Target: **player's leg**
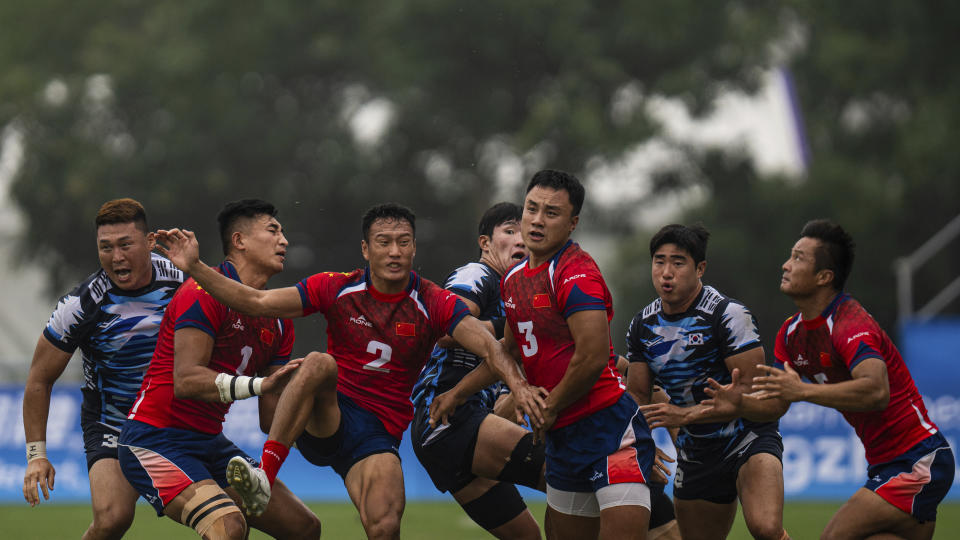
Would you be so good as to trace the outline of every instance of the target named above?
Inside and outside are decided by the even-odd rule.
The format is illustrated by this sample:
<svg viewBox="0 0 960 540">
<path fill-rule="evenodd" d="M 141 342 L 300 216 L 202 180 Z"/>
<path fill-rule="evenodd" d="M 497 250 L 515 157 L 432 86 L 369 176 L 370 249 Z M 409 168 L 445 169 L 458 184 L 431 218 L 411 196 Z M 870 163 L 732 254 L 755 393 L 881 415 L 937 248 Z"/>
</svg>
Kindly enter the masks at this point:
<svg viewBox="0 0 960 540">
<path fill-rule="evenodd" d="M 315 437 L 322 438 L 330 436 L 337 430 L 340 420 L 336 389 L 337 377 L 337 367 L 335 359 L 327 353 L 311 352 L 304 359 L 302 364 L 294 373 L 281 394 L 270 429 L 268 438 L 290 447 L 305 429 Z"/>
<path fill-rule="evenodd" d="M 647 485 L 643 483 L 619 483 L 605 486 L 597 491 L 596 496 L 600 510 L 600 538 L 610 538 L 642 540 L 646 539 L 649 526 L 650 514 L 650 491 Z"/>
<path fill-rule="evenodd" d="M 828 523 L 820 538 L 827 540 L 865 538 L 882 533 L 893 533 L 898 537 L 912 540 L 929 539 L 933 537 L 935 521 L 920 522 L 907 513 L 895 507 L 871 490 L 862 487 L 841 507 Z"/>
<path fill-rule="evenodd" d="M 318 539 L 321 535 L 321 523 L 318 517 L 279 480 L 273 485 L 271 499 L 263 514 L 255 517 L 247 516 L 247 521 L 249 526 L 264 532 L 274 538 L 295 540 L 300 539 Z M 234 490 L 227 488 L 228 493 Z"/>
<path fill-rule="evenodd" d="M 133 522 L 136 501 L 139 496 L 123 475 L 117 458 L 104 457 L 94 462 L 89 471 L 89 478 L 93 516 L 93 520 L 82 538 L 86 540 L 95 540 L 121 538 Z"/>
<path fill-rule="evenodd" d="M 787 538 L 783 525 L 783 483 L 782 464 L 777 457 L 768 453 L 758 453 L 751 456 L 740 469 L 737 482 L 737 490 L 739 494 L 745 522 L 750 533 L 755 539 L 780 540 Z"/>
<path fill-rule="evenodd" d="M 672 500 L 666 494 L 664 485 L 649 484 L 651 501 L 650 512 L 650 519 L 648 529 L 647 540 L 681 540 L 679 529 L 676 518 Z"/>
<path fill-rule="evenodd" d="M 163 513 L 175 521 L 194 529 L 203 539 L 214 540 L 226 539 L 233 540 L 242 540 L 246 538 L 248 531 L 246 522 L 239 508 L 231 497 L 212 479 L 205 479 L 187 486 L 163 508 Z"/>
<path fill-rule="evenodd" d="M 675 497 L 674 502 L 677 522 L 682 536 L 685 540 L 709 540 L 726 538 L 730 531 L 736 514 L 737 505 L 736 501 L 729 503 L 718 503 L 700 499 L 682 499 Z"/>
<path fill-rule="evenodd" d="M 537 539 L 541 538 L 539 526 L 514 485 L 485 478 L 476 478 L 466 486 L 453 494 L 454 499 L 458 502 L 471 519 L 498 539 Z"/>
<path fill-rule="evenodd" d="M 548 540 L 570 540 L 598 538 L 600 530 L 600 510 L 594 493 L 588 492 L 571 492 L 552 488 L 549 484 L 546 489 L 547 497 L 547 506 L 545 516 L 545 522 L 546 536 Z"/>
<path fill-rule="evenodd" d="M 355 463 L 349 470 L 344 479 L 344 484 L 354 504 L 358 510 L 365 531 L 369 539 L 394 539 L 399 538 L 401 520 L 405 504 L 403 476 L 399 458 L 396 454 L 385 452 L 371 455 Z"/>
<path fill-rule="evenodd" d="M 493 414 L 488 414 L 481 423 L 477 436 L 472 465 L 472 473 L 480 477 L 499 480 L 544 491 L 546 487 L 544 476 L 545 449 L 543 444 L 534 444 L 532 433 L 509 421 Z"/>
</svg>

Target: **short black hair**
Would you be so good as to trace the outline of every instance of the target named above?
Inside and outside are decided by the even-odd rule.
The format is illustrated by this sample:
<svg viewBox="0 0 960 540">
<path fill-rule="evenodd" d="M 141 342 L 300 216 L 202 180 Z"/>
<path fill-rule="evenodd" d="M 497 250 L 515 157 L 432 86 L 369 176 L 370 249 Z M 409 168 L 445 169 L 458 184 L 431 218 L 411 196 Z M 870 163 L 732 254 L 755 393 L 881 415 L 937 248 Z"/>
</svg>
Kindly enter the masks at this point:
<svg viewBox="0 0 960 540">
<path fill-rule="evenodd" d="M 519 222 L 521 219 L 521 209 L 519 205 L 509 202 L 500 202 L 489 208 L 483 215 L 479 223 L 478 230 L 479 235 L 484 236 L 492 237 L 495 228 L 502 224 L 510 222 Z"/>
<path fill-rule="evenodd" d="M 705 260 L 708 241 L 710 233 L 702 224 L 698 223 L 690 226 L 675 224 L 666 225 L 653 236 L 650 242 L 650 252 L 651 258 L 661 246 L 667 244 L 674 244 L 688 252 L 696 264 Z"/>
<path fill-rule="evenodd" d="M 573 216 L 578 216 L 582 208 L 585 196 L 585 189 L 579 180 L 572 174 L 558 170 L 544 169 L 534 174 L 527 186 L 526 194 L 528 193 L 535 187 L 540 186 L 557 190 L 566 190 L 573 207 Z"/>
<path fill-rule="evenodd" d="M 233 234 L 237 230 L 237 226 L 240 221 L 264 215 L 276 218 L 277 210 L 271 203 L 258 199 L 243 199 L 226 204 L 217 217 L 224 256 L 228 255 L 231 244 L 231 238 Z"/>
<path fill-rule="evenodd" d="M 366 211 L 362 219 L 362 240 L 369 240 L 368 235 L 371 227 L 374 222 L 379 219 L 383 219 L 389 221 L 397 221 L 404 220 L 408 222 L 413 230 L 415 237 L 416 231 L 416 227 L 415 223 L 416 217 L 411 209 L 395 203 L 386 203 L 378 205 L 372 207 Z"/>
<path fill-rule="evenodd" d="M 855 252 L 855 244 L 851 236 L 838 224 L 828 219 L 815 219 L 806 223 L 801 231 L 801 237 L 815 238 L 821 242 L 815 252 L 815 270 L 818 272 L 825 269 L 831 270 L 834 274 L 833 287 L 836 291 L 842 291 L 846 281 L 852 269 Z"/>
</svg>

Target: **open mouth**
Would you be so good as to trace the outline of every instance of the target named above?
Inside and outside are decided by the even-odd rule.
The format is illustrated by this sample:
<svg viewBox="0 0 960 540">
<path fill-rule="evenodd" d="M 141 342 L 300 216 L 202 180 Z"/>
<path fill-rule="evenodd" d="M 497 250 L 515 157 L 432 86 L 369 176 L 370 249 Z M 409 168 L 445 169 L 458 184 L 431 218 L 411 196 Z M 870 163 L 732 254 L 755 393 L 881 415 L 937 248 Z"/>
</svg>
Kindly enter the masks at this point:
<svg viewBox="0 0 960 540">
<path fill-rule="evenodd" d="M 511 254 L 511 259 L 514 261 L 518 261 L 522 260 L 525 256 L 525 253 L 522 251 L 518 251 Z"/>
<path fill-rule="evenodd" d="M 129 269 L 115 269 L 114 272 L 118 279 L 122 281 L 128 280 L 133 272 Z"/>
<path fill-rule="evenodd" d="M 544 234 L 540 232 L 535 231 L 531 231 L 530 233 L 529 231 L 529 236 L 532 240 L 536 240 L 538 241 L 543 239 L 544 238 Z"/>
<path fill-rule="evenodd" d="M 669 293 L 673 291 L 674 287 L 672 284 L 663 284 L 662 283 L 661 288 L 665 293 Z"/>
</svg>

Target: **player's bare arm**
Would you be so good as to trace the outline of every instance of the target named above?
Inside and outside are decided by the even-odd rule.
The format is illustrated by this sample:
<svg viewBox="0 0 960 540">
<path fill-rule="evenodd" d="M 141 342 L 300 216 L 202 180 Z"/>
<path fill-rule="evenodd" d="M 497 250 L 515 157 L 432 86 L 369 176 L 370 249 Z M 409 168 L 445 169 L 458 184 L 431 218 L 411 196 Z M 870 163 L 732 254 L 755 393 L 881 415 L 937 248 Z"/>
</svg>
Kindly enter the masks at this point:
<svg viewBox="0 0 960 540">
<path fill-rule="evenodd" d="M 446 335 L 438 340 L 437 345 L 443 348 L 463 348 L 452 336 Z M 479 307 L 475 302 L 460 295 L 456 295 L 468 308 L 471 314 L 475 317 L 479 317 L 481 312 Z M 495 335 L 495 330 L 492 322 L 488 320 L 478 320 L 480 323 L 491 335 Z"/>
<path fill-rule="evenodd" d="M 276 289 L 257 289 L 226 277 L 204 263 L 199 258 L 199 245 L 194 232 L 187 230 L 172 229 L 157 231 L 157 250 L 173 262 L 175 266 L 190 274 L 199 285 L 216 299 L 231 308 L 251 316 L 266 317 L 293 318 L 302 316 L 303 310 L 300 294 L 296 287 L 288 287 Z"/>
<path fill-rule="evenodd" d="M 646 405 L 652 403 L 653 378 L 650 368 L 646 363 L 640 362 L 636 362 L 629 366 L 627 373 L 627 392 L 641 405 Z"/>
<path fill-rule="evenodd" d="M 22 409 L 25 439 L 28 444 L 39 441 L 46 442 L 46 431 L 52 387 L 67 366 L 72 354 L 61 350 L 49 342 L 45 336 L 41 335 L 38 341 L 25 386 Z M 43 452 L 43 456 L 29 457 L 24 478 L 23 494 L 25 499 L 32 507 L 40 503 L 38 488 L 42 491 L 44 500 L 49 500 L 49 491 L 54 489 L 55 469 Z"/>
<path fill-rule="evenodd" d="M 544 410 L 544 421 L 541 427 L 533 426 L 538 439 L 542 438 L 545 432 L 552 426 L 560 412 L 588 392 L 597 381 L 601 373 L 608 365 L 610 353 L 609 325 L 605 311 L 599 310 L 578 311 L 566 319 L 575 345 L 575 349 L 564 375 L 547 398 Z"/>
<path fill-rule="evenodd" d="M 208 367 L 213 349 L 214 339 L 204 331 L 193 328 L 181 328 L 174 332 L 174 395 L 179 399 L 192 399 L 209 402 L 222 402 L 221 391 L 216 382 L 217 376 L 221 374 Z M 302 359 L 293 359 L 263 379 L 260 387 L 262 395 L 280 392 L 292 372 L 302 363 Z"/>
<path fill-rule="evenodd" d="M 889 382 L 885 363 L 880 358 L 867 358 L 855 367 L 851 373 L 853 379 L 837 383 L 825 384 L 805 383 L 797 372 L 787 363 L 782 370 L 763 365 L 758 367 L 763 374 L 753 378 L 753 389 L 760 392 L 758 397 L 764 399 L 780 398 L 788 402 L 805 401 L 840 410 L 853 412 L 876 411 L 884 409 L 889 402 Z"/>
</svg>

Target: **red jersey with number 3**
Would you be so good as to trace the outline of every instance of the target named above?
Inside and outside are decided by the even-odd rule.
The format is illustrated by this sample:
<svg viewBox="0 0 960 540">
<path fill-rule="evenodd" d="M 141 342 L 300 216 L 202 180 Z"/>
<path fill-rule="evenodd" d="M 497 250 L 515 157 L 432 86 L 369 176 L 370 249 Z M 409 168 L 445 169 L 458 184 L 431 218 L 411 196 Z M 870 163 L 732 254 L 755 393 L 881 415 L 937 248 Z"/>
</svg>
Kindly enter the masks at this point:
<svg viewBox="0 0 960 540">
<path fill-rule="evenodd" d="M 168 305 L 162 320 L 156 347 L 136 400 L 127 417 L 161 428 L 171 427 L 211 434 L 221 433 L 225 416 L 231 405 L 226 403 L 175 398 L 173 388 L 174 354 L 174 335 L 177 330 L 188 328 L 199 329 L 214 338 L 213 350 L 207 367 L 219 373 L 252 376 L 265 373 L 266 367 L 285 364 L 289 360 L 294 340 L 294 329 L 290 320 L 264 317 L 251 317 L 230 309 L 216 300 L 190 277 L 177 291 Z M 240 281 L 235 269 L 231 262 L 224 262 L 216 270 L 232 279 Z"/>
<path fill-rule="evenodd" d="M 358 269 L 350 273 L 320 272 L 297 283 L 301 296 L 304 316 L 320 311 L 327 319 L 328 351 L 335 359 L 338 367 L 338 390 L 380 419 L 389 433 L 399 439 L 413 418 L 413 409 L 410 399 L 412 389 L 437 340 L 452 331 L 470 310 L 453 294 L 411 272 L 408 288 L 401 293 L 389 295 L 378 292 L 370 283 L 369 270 Z"/>
<path fill-rule="evenodd" d="M 548 261 L 533 269 L 528 268 L 528 259 L 513 267 L 502 280 L 501 291 L 508 323 L 522 355 L 525 370 L 530 384 L 552 390 L 563 378 L 575 350 L 575 344 L 566 320 L 573 314 L 585 310 L 605 310 L 608 323 L 613 317 L 612 299 L 604 280 L 594 260 L 574 242 L 568 241 L 566 245 Z M 552 429 L 561 428 L 615 403 L 625 391 L 616 368 L 616 356 L 610 342 L 608 364 L 588 393 L 560 412 Z"/>
<path fill-rule="evenodd" d="M 864 444 L 867 462 L 871 464 L 884 463 L 904 453 L 919 442 L 937 432 L 937 428 L 929 418 L 923 401 L 906 366 L 892 341 L 860 304 L 845 293 L 840 293 L 821 315 L 811 321 L 804 321 L 798 313 L 786 320 L 780 329 L 775 344 L 776 365 L 782 368 L 786 362 L 802 376 L 815 383 L 829 384 L 852 380 L 852 371 L 863 361 L 875 357 L 885 363 L 889 382 L 890 398 L 887 407 L 880 411 L 856 412 L 840 411 Z"/>
</svg>

